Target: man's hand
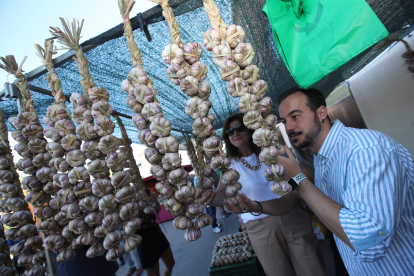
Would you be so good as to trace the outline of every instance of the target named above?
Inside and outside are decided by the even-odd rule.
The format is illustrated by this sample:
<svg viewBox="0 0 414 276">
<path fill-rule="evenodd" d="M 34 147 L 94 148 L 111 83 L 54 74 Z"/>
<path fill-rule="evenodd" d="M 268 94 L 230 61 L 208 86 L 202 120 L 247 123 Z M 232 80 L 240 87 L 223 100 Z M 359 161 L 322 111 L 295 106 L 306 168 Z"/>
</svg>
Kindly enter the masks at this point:
<svg viewBox="0 0 414 276">
<path fill-rule="evenodd" d="M 197 203 L 210 205 L 214 199 L 216 195 L 216 192 L 212 191 L 206 192 L 202 189 L 197 188 L 196 194 L 195 195 L 195 199 Z"/>
<path fill-rule="evenodd" d="M 299 165 L 293 154 L 291 149 L 289 149 L 286 144 L 285 147 L 285 151 L 288 156 L 288 158 L 287 158 L 283 156 L 278 156 L 278 163 L 283 166 L 286 172 L 286 175 L 289 179 L 301 173 L 301 170 Z"/>
<path fill-rule="evenodd" d="M 250 200 L 246 195 L 242 194 L 240 195 L 235 197 L 237 201 L 237 204 L 234 204 L 232 201 L 228 200 L 225 201 L 225 206 L 226 204 L 227 209 L 235 213 L 235 214 L 239 214 L 249 212 L 260 212 L 260 207 L 257 203 Z"/>
</svg>

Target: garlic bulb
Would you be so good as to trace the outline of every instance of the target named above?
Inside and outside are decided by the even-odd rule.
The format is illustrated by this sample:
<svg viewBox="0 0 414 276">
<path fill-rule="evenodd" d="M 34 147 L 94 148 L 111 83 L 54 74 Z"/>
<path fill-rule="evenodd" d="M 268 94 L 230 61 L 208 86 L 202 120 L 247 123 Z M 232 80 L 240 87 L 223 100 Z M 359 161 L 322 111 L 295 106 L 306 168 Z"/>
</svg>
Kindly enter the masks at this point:
<svg viewBox="0 0 414 276">
<path fill-rule="evenodd" d="M 48 152 L 46 150 L 46 140 L 35 138 L 37 139 L 30 140 L 28 144 L 28 147 L 31 152 L 35 154 Z"/>
<path fill-rule="evenodd" d="M 92 245 L 98 241 L 98 240 L 94 235 L 93 231 L 87 231 L 78 236 L 77 241 L 78 244 L 88 245 Z"/>
<path fill-rule="evenodd" d="M 266 82 L 263 80 L 256 80 L 252 85 L 250 93 L 255 95 L 258 100 L 261 100 L 264 96 L 268 90 L 268 86 Z"/>
<path fill-rule="evenodd" d="M 95 225 L 100 225 L 102 222 L 104 217 L 103 213 L 99 212 L 90 212 L 85 218 L 85 222 L 89 225 L 87 226 L 91 227 Z"/>
<path fill-rule="evenodd" d="M 105 216 L 102 222 L 102 228 L 108 233 L 114 231 L 116 228 L 120 223 L 120 219 L 118 214 L 116 213 L 112 213 Z"/>
<path fill-rule="evenodd" d="M 154 92 L 152 88 L 143 84 L 139 84 L 141 85 L 137 85 L 134 89 L 134 95 L 136 99 L 140 104 L 144 105 L 148 103 L 150 103 L 154 101 Z"/>
<path fill-rule="evenodd" d="M 132 201 L 134 196 L 135 196 L 135 192 L 134 188 L 128 185 L 123 187 L 119 190 L 117 192 L 115 196 L 116 201 L 121 204 L 130 202 Z"/>
<path fill-rule="evenodd" d="M 58 157 L 63 157 L 65 152 L 61 144 L 59 143 L 54 142 L 50 142 L 46 145 L 46 149 L 48 152 L 53 158 Z"/>
<path fill-rule="evenodd" d="M 18 260 L 18 265 L 21 267 L 30 265 L 32 262 L 33 256 L 35 255 L 21 255 Z"/>
<path fill-rule="evenodd" d="M 218 155 L 213 158 L 210 165 L 213 170 L 217 172 L 218 171 L 225 171 L 229 169 L 230 165 L 230 159 L 222 155 Z"/>
<path fill-rule="evenodd" d="M 168 177 L 169 184 L 176 186 L 180 186 L 187 185 L 189 180 L 189 175 L 185 170 L 183 167 L 176 169 L 169 172 Z M 161 180 L 163 179 L 158 179 Z"/>
<path fill-rule="evenodd" d="M 198 215 L 203 213 L 204 209 L 204 205 L 200 204 L 196 202 L 192 203 L 187 206 L 187 212 L 191 215 Z"/>
<path fill-rule="evenodd" d="M 196 189 L 194 187 L 186 186 L 180 186 L 182 187 L 178 187 L 178 189 L 175 193 L 174 195 L 177 200 L 183 202 L 192 203 L 194 202 L 194 198 L 196 193 Z"/>
<path fill-rule="evenodd" d="M 83 181 L 90 182 L 90 176 L 88 173 L 86 168 L 82 166 L 80 166 L 74 168 L 68 172 L 69 181 L 72 185 L 76 185 L 79 182 Z"/>
<path fill-rule="evenodd" d="M 148 129 L 143 130 L 139 131 L 138 135 L 137 135 L 140 142 L 148 147 L 154 147 L 154 146 L 156 143 L 157 137 L 151 134 L 151 131 Z M 164 138 L 159 138 L 162 139 L 166 139 Z"/>
<path fill-rule="evenodd" d="M 10 124 L 16 129 L 20 130 L 29 125 L 41 124 L 40 123 L 38 117 L 33 114 L 29 112 L 24 112 L 22 113 L 17 113 L 19 114 L 15 117 L 10 117 L 9 120 Z"/>
<path fill-rule="evenodd" d="M 143 130 L 148 128 L 148 123 L 145 119 L 143 115 L 140 113 L 135 113 L 132 117 L 132 121 L 133 125 L 139 129 L 139 130 Z"/>
<path fill-rule="evenodd" d="M 169 184 L 163 181 L 162 181 L 158 183 L 157 183 L 155 187 L 160 194 L 164 197 L 166 198 L 170 198 L 173 194 L 174 190 L 173 190 L 172 186 L 168 185 Z"/>
<path fill-rule="evenodd" d="M 160 164 L 161 161 L 163 157 L 162 156 L 157 150 L 153 148 L 147 147 L 144 152 L 146 160 L 152 165 L 155 165 Z"/>
<path fill-rule="evenodd" d="M 81 218 L 77 218 L 72 220 L 71 220 L 68 225 L 68 229 L 74 233 L 78 235 L 82 234 L 83 233 L 87 230 L 87 226 L 86 222 L 82 219 Z"/>
<path fill-rule="evenodd" d="M 136 232 L 140 227 L 142 223 L 142 220 L 139 218 L 133 218 L 127 221 L 126 221 L 124 229 L 126 234 L 132 234 Z"/>
<path fill-rule="evenodd" d="M 190 64 L 192 64 L 199 61 L 202 53 L 202 49 L 200 44 L 196 42 L 190 42 L 186 44 L 183 49 L 184 53 L 184 59 Z"/>
<path fill-rule="evenodd" d="M 76 124 L 89 123 L 93 123 L 93 118 L 91 112 L 88 108 L 84 107 L 78 107 L 75 109 L 73 109 L 72 114 L 72 116 Z"/>
<path fill-rule="evenodd" d="M 201 233 L 202 234 L 200 230 L 194 227 L 193 227 L 189 229 L 188 228 L 184 235 L 185 240 L 189 242 L 190 241 L 194 241 L 201 237 Z"/>
<path fill-rule="evenodd" d="M 240 98 L 238 106 L 241 112 L 243 113 L 247 113 L 248 111 L 257 110 L 258 105 L 258 101 L 256 97 L 252 94 L 245 93 L 241 98 Z"/>
<path fill-rule="evenodd" d="M 10 213 L 14 211 L 19 211 L 25 209 L 26 205 L 27 206 L 26 202 L 23 199 L 16 197 L 12 198 L 11 198 L 3 200 L 0 201 L 0 211 L 4 213 Z"/>
<path fill-rule="evenodd" d="M 264 172 L 266 180 L 271 181 L 279 181 L 283 179 L 283 178 L 286 174 L 284 167 L 278 164 L 271 164 L 266 168 Z"/>
<path fill-rule="evenodd" d="M 48 165 L 55 170 L 61 172 L 65 172 L 69 170 L 70 168 L 70 166 L 64 158 L 58 157 L 59 158 L 54 158 L 50 160 Z"/>
<path fill-rule="evenodd" d="M 250 43 L 239 43 L 239 44 L 234 50 L 234 59 L 237 64 L 241 67 L 244 68 L 250 65 L 255 55 L 255 53 L 253 47 Z"/>
<path fill-rule="evenodd" d="M 222 43 L 222 39 L 221 35 L 218 30 L 214 29 L 215 28 L 211 28 L 204 32 L 203 37 L 203 44 L 206 48 L 208 51 L 212 51 L 214 47 L 219 45 Z"/>
<path fill-rule="evenodd" d="M 47 205 L 45 206 L 40 207 L 36 209 L 35 209 L 34 213 L 33 213 L 35 217 L 37 217 L 43 220 L 45 220 L 51 218 L 53 216 L 54 212 L 51 207 Z"/>
<path fill-rule="evenodd" d="M 35 207 L 40 207 L 44 205 L 45 202 L 46 204 L 46 199 L 43 193 L 41 192 L 32 192 L 28 194 L 27 194 L 25 198 L 25 201 L 29 203 Z"/>
<path fill-rule="evenodd" d="M 109 135 L 113 133 L 115 128 L 115 124 L 114 123 L 110 118 L 101 116 L 101 117 L 96 118 L 95 124 L 94 127 L 94 131 L 101 137 Z"/>
<path fill-rule="evenodd" d="M 95 237 L 102 238 L 106 236 L 106 232 L 104 228 L 103 229 L 102 225 L 99 225 L 95 228 L 94 233 Z"/>
<path fill-rule="evenodd" d="M 142 237 L 138 235 L 130 234 L 132 235 L 127 235 L 125 238 L 125 243 L 124 247 L 126 252 L 129 252 L 135 249 L 142 241 Z"/>
<path fill-rule="evenodd" d="M 105 254 L 105 250 L 101 243 L 95 243 L 87 250 L 86 255 L 88 258 L 92 258 L 100 256 L 103 256 Z"/>
<path fill-rule="evenodd" d="M 173 221 L 173 225 L 176 229 L 180 230 L 184 230 L 189 229 L 194 226 L 194 225 L 191 219 L 190 219 L 185 216 L 177 216 Z"/>
<path fill-rule="evenodd" d="M 211 167 L 210 165 L 205 164 L 203 170 L 203 172 L 204 176 L 210 177 L 208 176 L 213 176 L 214 172 L 214 171 Z"/>
<path fill-rule="evenodd" d="M 196 96 L 200 98 L 200 99 L 207 100 L 211 93 L 211 87 L 209 83 L 207 82 L 201 82 L 198 87 L 198 91 Z"/>
<path fill-rule="evenodd" d="M 195 227 L 199 229 L 213 224 L 213 218 L 209 215 L 204 213 L 197 217 L 197 218 L 195 222 Z"/>
<path fill-rule="evenodd" d="M 48 138 L 55 142 L 60 141 L 62 138 L 63 137 L 59 135 L 59 131 L 53 127 L 48 127 L 44 130 L 43 135 L 44 133 L 44 137 Z M 15 140 L 19 142 L 19 141 L 15 139 Z M 22 137 L 24 136 L 22 135 L 21 135 Z M 15 134 L 17 134 L 16 132 Z"/>
<path fill-rule="evenodd" d="M 31 159 L 33 155 L 31 151 L 29 149 L 27 144 L 19 143 L 14 146 L 14 150 L 16 150 L 21 157 L 27 158 Z M 1 159 L 3 160 L 5 159 Z M 6 161 L 2 161 L 4 162 Z"/>
<path fill-rule="evenodd" d="M 256 129 L 252 136 L 253 143 L 257 145 L 259 147 L 268 147 L 272 144 L 273 140 L 273 134 L 269 129 L 259 128 L 260 129 Z"/>
<path fill-rule="evenodd" d="M 119 212 L 119 215 L 121 219 L 125 221 L 128 220 L 138 217 L 139 208 L 138 210 L 138 204 L 134 202 L 123 204 Z"/>
<path fill-rule="evenodd" d="M 209 177 L 205 176 L 203 179 L 203 185 L 205 189 L 212 189 L 212 188 L 215 183 L 215 177 L 211 176 Z"/>
<path fill-rule="evenodd" d="M 74 250 L 67 248 L 65 248 L 61 253 L 60 252 L 56 258 L 57 263 L 58 262 L 61 262 L 73 260 L 76 258 L 77 254 L 78 253 Z"/>
<path fill-rule="evenodd" d="M 57 172 L 54 168 L 48 167 L 43 167 L 36 172 L 36 176 L 39 181 L 44 184 L 45 184 L 48 182 L 52 182 L 53 180 L 53 175 Z"/>
<path fill-rule="evenodd" d="M 106 259 L 109 261 L 115 261 L 125 253 L 125 249 L 124 248 L 119 246 L 115 246 L 115 247 L 110 249 L 107 253 L 106 255 Z"/>
<path fill-rule="evenodd" d="M 164 157 L 162 159 L 162 166 L 164 170 L 168 171 L 176 169 L 180 167 L 181 167 L 181 158 L 179 154 L 177 153 L 166 153 Z"/>
<path fill-rule="evenodd" d="M 94 179 L 92 185 L 92 192 L 95 196 L 102 197 L 108 194 L 112 193 L 113 187 L 111 184 L 111 180 L 103 179 Z"/>
<path fill-rule="evenodd" d="M 272 192 L 280 196 L 282 196 L 286 194 L 291 192 L 292 188 L 289 183 L 284 180 L 279 180 L 281 181 L 275 181 L 271 186 L 271 188 Z"/>
<path fill-rule="evenodd" d="M 132 94 L 130 94 L 131 96 L 127 98 L 127 103 L 134 113 L 140 113 L 142 111 L 143 105 L 140 104 L 135 98 L 135 96 L 133 96 L 133 91 L 132 89 Z"/>
<path fill-rule="evenodd" d="M 36 265 L 41 265 L 46 263 L 47 261 L 45 251 L 40 251 L 36 253 L 33 258 L 32 263 Z"/>
<path fill-rule="evenodd" d="M 186 102 L 185 107 L 185 113 L 189 116 L 194 119 L 206 117 L 212 105 L 212 102 L 208 100 L 203 100 L 197 97 L 193 98 L 191 98 Z"/>
<path fill-rule="evenodd" d="M 195 78 L 199 83 L 203 82 L 206 78 L 207 77 L 208 69 L 206 65 L 204 63 L 200 62 L 195 62 L 195 63 L 191 65 L 190 72 L 190 74 L 189 75 Z"/>
<path fill-rule="evenodd" d="M 55 220 L 51 219 L 43 221 L 39 224 L 39 231 L 46 235 L 48 235 L 52 234 L 58 230 L 59 226 L 59 225 Z M 35 233 L 37 234 L 37 230 Z"/>
<path fill-rule="evenodd" d="M 113 174 L 111 178 L 111 183 L 114 188 L 119 189 L 125 186 L 130 185 L 131 180 L 131 176 L 129 172 L 130 171 L 123 171 L 123 170 Z"/>
<path fill-rule="evenodd" d="M 88 93 L 89 98 L 92 103 L 95 103 L 99 101 L 104 101 L 108 102 L 109 98 L 109 94 L 103 87 L 99 87 L 97 86 L 91 88 Z"/>
<path fill-rule="evenodd" d="M 88 101 L 85 96 L 79 93 L 76 92 L 71 94 L 70 100 L 73 106 L 73 109 L 75 109 L 79 106 L 86 107 L 88 103 Z"/>
<path fill-rule="evenodd" d="M 73 190 L 75 194 L 79 199 L 87 197 L 92 196 L 92 184 L 89 182 L 79 182 L 73 189 Z"/>
<path fill-rule="evenodd" d="M 130 72 L 127 78 L 128 80 L 134 87 L 138 85 L 139 84 L 147 84 L 149 79 L 144 69 L 138 67 L 134 67 Z"/>
<path fill-rule="evenodd" d="M 232 25 L 229 26 L 225 34 L 225 40 L 232 49 L 236 48 L 239 44 L 243 42 L 245 37 L 245 33 L 244 29 L 240 26 L 232 24 Z"/>
<path fill-rule="evenodd" d="M 200 138 L 204 138 L 212 135 L 214 129 L 211 122 L 209 118 L 203 117 L 205 118 L 197 118 L 192 125 L 193 133 L 194 135 Z"/>
<path fill-rule="evenodd" d="M 159 181 L 165 179 L 166 175 L 166 171 L 164 170 L 162 166 L 158 165 L 152 165 L 150 169 L 151 174 Z"/>
<path fill-rule="evenodd" d="M 45 248 L 49 248 L 49 250 L 51 250 L 55 252 L 57 252 L 64 247 L 65 240 L 62 235 L 57 234 L 53 234 L 55 235 L 51 235 L 45 238 L 44 243 Z"/>
<path fill-rule="evenodd" d="M 24 137 L 21 131 L 22 130 L 14 130 L 16 131 L 12 131 L 11 135 L 14 140 L 19 143 L 27 144 L 28 142 L 27 138 Z"/>
<path fill-rule="evenodd" d="M 121 84 L 121 89 L 125 92 L 127 92 L 130 96 L 133 95 L 134 87 L 129 81 L 128 79 L 124 79 Z"/>
<path fill-rule="evenodd" d="M 167 210 L 172 214 L 175 216 L 178 216 L 184 213 L 185 211 L 185 207 L 183 203 L 179 202 L 176 198 L 172 197 L 164 201 L 164 205 Z"/>
<path fill-rule="evenodd" d="M 25 243 L 25 247 L 32 247 L 39 248 L 39 249 L 43 247 L 43 242 L 42 237 L 38 236 L 37 233 L 36 225 L 32 224 L 30 225 L 26 225 L 21 228 L 29 228 L 34 229 L 34 231 L 32 230 L 29 231 L 25 230 L 22 232 L 32 232 L 35 234 L 33 235 L 27 235 L 28 238 Z"/>
<path fill-rule="evenodd" d="M 70 151 L 82 148 L 81 147 L 82 142 L 73 134 L 69 134 L 69 135 L 64 136 L 61 141 L 61 144 L 64 150 L 69 151 Z"/>
<path fill-rule="evenodd" d="M 42 126 L 38 125 L 29 125 L 22 129 L 22 134 L 25 138 L 30 140 L 33 139 L 42 139 L 43 137 L 43 130 Z M 59 134 L 61 133 L 60 131 Z"/>
<path fill-rule="evenodd" d="M 172 136 L 167 136 L 169 137 L 158 138 L 155 143 L 155 146 L 161 154 L 178 152 L 179 145 L 176 139 Z"/>
<path fill-rule="evenodd" d="M 270 97 L 265 97 L 259 102 L 258 106 L 258 109 L 261 113 L 262 116 L 265 117 L 270 113 L 272 106 L 273 103 Z"/>
<path fill-rule="evenodd" d="M 19 223 L 15 221 L 11 220 L 11 216 L 13 215 L 10 214 L 6 214 L 2 215 L 1 219 L 1 223 L 2 223 L 8 227 L 14 227 L 19 226 Z"/>
<path fill-rule="evenodd" d="M 192 76 L 187 76 L 180 81 L 180 88 L 183 93 L 191 97 L 197 95 L 199 83 L 197 79 Z"/>
<path fill-rule="evenodd" d="M 162 55 L 164 63 L 169 64 L 182 64 L 184 61 L 184 53 L 183 49 L 180 48 L 179 45 L 173 43 L 168 45 L 163 49 Z"/>
<path fill-rule="evenodd" d="M 118 204 L 116 200 L 114 195 L 110 194 L 108 194 L 104 196 L 99 200 L 99 210 L 105 214 L 106 215 L 115 212 Z"/>
<path fill-rule="evenodd" d="M 113 172 L 121 171 L 126 164 L 124 163 L 127 163 L 127 158 L 125 154 L 121 152 L 116 152 L 114 153 L 108 154 L 106 158 L 105 158 L 107 166 Z"/>
<path fill-rule="evenodd" d="M 12 172 L 8 170 L 0 170 L 0 184 L 7 183 L 14 183 L 14 177 Z"/>
<path fill-rule="evenodd" d="M 54 123 L 55 124 L 48 116 L 44 116 L 43 118 L 42 116 L 42 120 L 47 126 L 51 127 L 54 127 Z"/>
<path fill-rule="evenodd" d="M 94 140 L 98 138 L 99 136 L 94 129 L 94 124 L 88 123 L 82 123 L 81 125 L 80 123 L 76 129 L 77 136 L 82 140 L 87 142 L 88 141 Z"/>
<path fill-rule="evenodd" d="M 58 197 L 60 202 L 62 203 L 62 206 L 66 204 L 72 203 L 76 202 L 78 198 L 76 196 L 73 190 L 69 189 L 63 189 L 59 190 L 56 197 Z"/>
<path fill-rule="evenodd" d="M 37 192 L 42 190 L 42 183 L 34 176 L 27 176 L 23 178 L 22 182 L 21 182 L 24 189 L 30 192 Z"/>
<path fill-rule="evenodd" d="M 103 247 L 108 250 L 118 245 L 123 240 L 123 236 L 122 233 L 116 231 L 108 234 L 105 238 L 103 243 Z"/>
<path fill-rule="evenodd" d="M 180 85 L 181 80 L 185 78 L 185 77 L 189 75 L 188 69 L 191 69 L 177 64 L 173 64 L 169 66 L 167 70 L 167 76 L 170 81 L 174 84 L 176 85 Z"/>
<path fill-rule="evenodd" d="M 233 184 L 239 180 L 240 176 L 240 174 L 236 171 L 232 169 L 229 170 L 224 172 L 221 180 L 222 184 L 227 185 L 225 186 Z"/>
<path fill-rule="evenodd" d="M 215 46 L 212 50 L 212 55 L 213 59 L 212 59 L 216 66 L 221 67 L 224 62 L 227 61 L 233 61 L 232 51 L 230 47 L 222 45 L 217 45 L 219 46 Z"/>
<path fill-rule="evenodd" d="M 264 124 L 265 128 L 272 130 L 275 130 L 277 122 L 277 117 L 275 115 L 271 114 L 270 114 L 266 116 L 263 121 L 263 126 Z"/>
<path fill-rule="evenodd" d="M 154 119 L 151 124 L 150 127 L 151 134 L 154 136 L 160 137 L 164 137 L 169 136 L 172 128 L 171 124 L 167 119 L 163 118 L 154 118 Z"/>
<path fill-rule="evenodd" d="M 241 76 L 242 78 L 247 81 L 247 83 L 251 85 L 259 79 L 259 72 L 260 72 L 259 68 L 255 65 L 248 65 L 243 71 L 242 69 Z"/>
<path fill-rule="evenodd" d="M 107 167 L 107 162 L 104 160 L 96 159 L 89 163 L 88 162 L 87 170 L 90 175 L 95 178 L 105 178 L 109 176 L 109 171 Z"/>
<path fill-rule="evenodd" d="M 17 170 L 22 171 L 27 174 L 35 174 L 36 172 L 36 168 L 33 164 L 31 160 L 28 158 L 22 158 L 21 160 L 20 158 L 16 164 L 16 166 Z"/>
<path fill-rule="evenodd" d="M 109 103 L 105 101 L 98 101 L 93 104 L 91 108 L 91 114 L 95 119 L 101 117 L 101 116 L 110 117 L 113 111 L 113 110 Z"/>
<path fill-rule="evenodd" d="M 262 148 L 262 150 L 259 156 L 260 161 L 266 164 L 266 165 L 275 164 L 277 161 L 277 156 L 282 155 L 285 153 L 284 146 L 280 145 L 281 146 L 274 146 L 266 147 Z"/>
<path fill-rule="evenodd" d="M 263 118 L 258 110 L 251 110 L 246 113 L 243 118 L 243 122 L 244 124 L 247 128 L 255 130 L 261 127 L 262 126 Z"/>
<path fill-rule="evenodd" d="M 249 93 L 249 87 L 248 82 L 239 77 L 236 77 L 228 83 L 227 92 L 234 98 L 243 96 L 245 93 Z"/>
<path fill-rule="evenodd" d="M 226 195 L 230 197 L 235 196 L 238 191 L 242 189 L 242 187 L 241 183 L 237 182 L 235 182 L 235 183 L 227 185 L 226 188 Z"/>
<path fill-rule="evenodd" d="M 99 151 L 105 154 L 109 154 L 117 151 L 122 144 L 122 140 L 117 138 L 117 137 L 110 135 L 108 135 L 101 138 L 98 144 L 98 147 Z M 93 143 L 91 142 L 90 142 L 88 143 Z"/>
<path fill-rule="evenodd" d="M 86 157 L 81 150 L 71 150 L 73 151 L 69 151 L 66 156 L 66 162 L 72 167 L 76 167 L 83 166 L 85 163 Z"/>
<path fill-rule="evenodd" d="M 203 142 L 203 149 L 205 153 L 207 159 L 210 159 L 214 157 L 219 150 L 221 150 L 223 145 L 221 141 L 218 137 L 213 136 L 208 138 Z"/>
<path fill-rule="evenodd" d="M 19 229 L 17 228 L 11 228 L 9 229 L 5 232 L 5 234 L 6 238 L 16 241 L 20 241 L 24 239 L 26 237 L 18 235 Z"/>
<path fill-rule="evenodd" d="M 151 103 L 145 104 L 142 110 L 142 115 L 143 115 L 145 120 L 151 122 L 156 118 L 157 118 L 163 117 L 163 114 L 161 106 L 157 103 L 153 102 Z"/>
<path fill-rule="evenodd" d="M 59 131 L 59 135 L 63 137 L 69 134 L 75 134 L 76 132 L 76 127 L 72 121 L 71 120 L 63 119 L 64 120 L 60 120 L 55 123 L 55 128 Z"/>
</svg>

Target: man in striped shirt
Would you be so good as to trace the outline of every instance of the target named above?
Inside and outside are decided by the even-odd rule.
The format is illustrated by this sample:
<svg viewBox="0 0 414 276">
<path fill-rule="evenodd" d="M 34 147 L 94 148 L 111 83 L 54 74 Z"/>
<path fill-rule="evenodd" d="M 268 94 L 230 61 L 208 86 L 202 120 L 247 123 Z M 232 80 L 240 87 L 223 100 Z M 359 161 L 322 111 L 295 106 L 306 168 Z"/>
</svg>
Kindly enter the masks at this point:
<svg viewBox="0 0 414 276">
<path fill-rule="evenodd" d="M 328 116 L 325 100 L 322 94 L 314 89 L 290 89 L 279 97 L 279 112 L 291 142 L 299 149 L 309 149 L 314 153 L 315 185 L 307 179 L 300 180 L 297 192 L 310 206 L 315 213 L 334 234 L 337 245 L 347 269 L 350 275 L 414 275 L 414 174 L 413 161 L 407 149 L 386 135 L 376 131 L 347 128 L 339 120 L 332 124 Z M 302 173 L 291 151 L 286 147 L 288 158 L 279 157 L 278 161 L 285 169 L 290 178 Z"/>
</svg>

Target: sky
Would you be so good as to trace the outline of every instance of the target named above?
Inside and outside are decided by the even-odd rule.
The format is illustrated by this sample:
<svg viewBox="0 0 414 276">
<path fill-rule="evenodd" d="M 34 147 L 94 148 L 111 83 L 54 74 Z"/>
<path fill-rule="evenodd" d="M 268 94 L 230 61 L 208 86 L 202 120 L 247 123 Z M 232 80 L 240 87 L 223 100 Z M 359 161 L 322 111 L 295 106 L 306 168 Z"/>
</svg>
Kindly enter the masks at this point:
<svg viewBox="0 0 414 276">
<path fill-rule="evenodd" d="M 71 22 L 73 18 L 81 20 L 85 19 L 82 31 L 81 43 L 104 32 L 123 22 L 119 10 L 117 0 L 71 0 L 67 1 L 59 0 L 21 0 L 17 1 L 9 0 L 0 0 L 0 36 L 1 40 L 0 47 L 0 56 L 14 55 L 19 64 L 23 60 L 24 56 L 28 56 L 23 66 L 24 71 L 28 72 L 42 65 L 40 58 L 35 53 L 34 43 L 44 46 L 44 40 L 51 37 L 49 31 L 49 27 L 62 27 L 59 17 L 63 17 Z M 156 5 L 156 4 L 147 0 L 137 0 L 130 14 L 132 17 Z M 12 82 L 14 77 L 7 74 L 4 70 L 0 69 L 0 90 L 3 90 L 3 84 L 8 81 Z M 53 57 L 55 58 L 68 50 L 63 50 Z M 59 49 L 60 43 L 54 43 Z"/>
</svg>

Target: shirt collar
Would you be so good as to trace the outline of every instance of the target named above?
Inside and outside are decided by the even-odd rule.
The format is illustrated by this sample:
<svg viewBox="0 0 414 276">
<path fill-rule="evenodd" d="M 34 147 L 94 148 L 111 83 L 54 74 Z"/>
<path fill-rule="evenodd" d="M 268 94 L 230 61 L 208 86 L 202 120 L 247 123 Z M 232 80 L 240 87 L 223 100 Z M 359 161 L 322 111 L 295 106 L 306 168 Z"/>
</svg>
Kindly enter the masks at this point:
<svg viewBox="0 0 414 276">
<path fill-rule="evenodd" d="M 337 142 L 339 138 L 341 133 L 345 126 L 338 120 L 335 120 L 333 125 L 322 145 L 318 152 L 318 155 L 326 158 L 330 158 L 331 153 Z"/>
</svg>

